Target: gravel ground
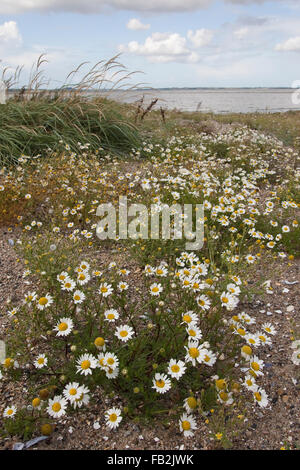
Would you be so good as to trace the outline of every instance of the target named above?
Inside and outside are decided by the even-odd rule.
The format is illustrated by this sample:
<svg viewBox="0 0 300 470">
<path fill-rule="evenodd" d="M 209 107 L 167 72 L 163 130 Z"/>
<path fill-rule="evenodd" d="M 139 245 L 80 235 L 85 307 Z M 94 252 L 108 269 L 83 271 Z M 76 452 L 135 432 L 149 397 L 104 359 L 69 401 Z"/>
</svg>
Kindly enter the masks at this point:
<svg viewBox="0 0 300 470">
<path fill-rule="evenodd" d="M 280 268 L 272 278 L 273 294 L 257 299 L 253 303 L 240 305 L 240 311 L 255 314 L 258 324 L 268 321 L 273 323 L 278 333 L 274 338 L 272 347 L 260 352 L 260 356 L 266 364 L 263 386 L 269 395 L 271 407 L 251 414 L 251 419 L 245 423 L 245 429 L 233 442 L 233 449 L 278 449 L 287 442 L 294 448 L 300 445 L 300 390 L 299 369 L 291 361 L 291 346 L 290 319 L 299 322 L 300 303 L 299 299 L 300 271 L 300 261 L 296 260 L 290 265 L 285 261 L 281 263 Z M 162 426 L 159 421 L 150 428 L 133 423 L 126 423 L 115 432 L 107 430 L 104 424 L 103 413 L 105 402 L 99 389 L 98 399 L 91 404 L 84 413 L 69 416 L 56 425 L 53 435 L 33 448 L 52 450 L 61 449 L 152 449 L 215 449 L 218 445 L 213 437 L 209 434 L 207 426 L 198 419 L 199 427 L 193 438 L 184 439 L 172 417 L 168 426 Z M 14 307 L 19 303 L 28 289 L 21 275 L 25 269 L 22 261 L 18 262 L 15 251 L 8 243 L 8 238 L 16 238 L 16 234 L 12 235 L 3 227 L 0 231 L 0 267 L 1 271 L 0 284 L 1 293 L 0 302 L 0 311 L 5 309 L 8 299 L 12 299 Z M 26 388 L 26 380 L 16 383 L 0 382 L 0 414 L 6 403 L 11 402 L 19 406 L 24 405 L 24 392 Z M 0 339 L 7 339 L 6 327 L 8 323 L 4 314 L 0 318 Z M 11 449 L 18 438 L 8 438 L 0 441 L 0 449 Z M 296 281 L 295 285 L 285 283 Z"/>
</svg>

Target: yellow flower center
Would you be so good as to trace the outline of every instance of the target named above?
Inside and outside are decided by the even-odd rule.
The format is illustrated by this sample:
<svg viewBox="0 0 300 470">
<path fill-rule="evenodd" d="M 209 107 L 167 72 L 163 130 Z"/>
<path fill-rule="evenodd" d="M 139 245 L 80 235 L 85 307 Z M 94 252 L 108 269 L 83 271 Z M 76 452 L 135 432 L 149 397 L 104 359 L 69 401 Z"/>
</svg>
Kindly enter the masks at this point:
<svg viewBox="0 0 300 470">
<path fill-rule="evenodd" d="M 189 330 L 188 333 L 189 335 L 195 337 L 196 336 L 196 332 L 193 330 Z"/>
<path fill-rule="evenodd" d="M 237 331 L 241 336 L 245 336 L 246 332 L 243 328 L 238 328 Z"/>
<path fill-rule="evenodd" d="M 63 322 L 59 324 L 58 327 L 59 331 L 66 331 L 68 327 L 67 323 Z"/>
<path fill-rule="evenodd" d="M 101 287 L 101 291 L 102 293 L 106 293 L 108 291 L 107 287 Z"/>
<path fill-rule="evenodd" d="M 158 292 L 159 290 L 160 289 L 156 286 L 152 288 L 152 292 Z"/>
<path fill-rule="evenodd" d="M 38 364 L 43 364 L 44 362 L 44 358 L 40 358 L 37 360 Z"/>
<path fill-rule="evenodd" d="M 113 361 L 115 360 L 111 357 L 107 359 L 107 363 L 110 365 L 113 365 L 115 361 Z"/>
<path fill-rule="evenodd" d="M 10 358 L 6 358 L 3 364 L 4 367 L 7 368 L 11 367 L 13 364 L 13 360 Z"/>
<path fill-rule="evenodd" d="M 199 356 L 199 352 L 197 348 L 192 347 L 192 348 L 189 349 L 189 353 L 192 358 L 197 358 Z"/>
<path fill-rule="evenodd" d="M 189 397 L 187 400 L 187 402 L 188 406 L 192 409 L 196 408 L 197 404 L 196 399 L 193 397 Z"/>
<path fill-rule="evenodd" d="M 85 360 L 81 362 L 81 367 L 84 371 L 85 370 L 89 368 L 91 364 L 89 360 Z"/>
<path fill-rule="evenodd" d="M 206 355 L 205 356 L 204 358 L 205 362 L 209 362 L 210 361 L 210 357 Z"/>
<path fill-rule="evenodd" d="M 221 299 L 223 303 L 228 303 L 228 298 L 226 297 L 222 297 L 222 299 Z"/>
<path fill-rule="evenodd" d="M 43 306 L 47 304 L 48 303 L 48 299 L 45 297 L 41 297 L 39 300 L 39 304 Z"/>
<path fill-rule="evenodd" d="M 85 280 L 86 278 L 86 276 L 82 273 L 81 273 L 78 278 L 80 280 Z"/>
<path fill-rule="evenodd" d="M 156 386 L 160 388 L 163 388 L 165 386 L 165 382 L 161 379 L 156 381 Z"/>
<path fill-rule="evenodd" d="M 69 390 L 69 394 L 73 396 L 77 394 L 77 390 L 74 388 L 72 388 Z"/>
<path fill-rule="evenodd" d="M 13 410 L 11 409 L 10 408 L 7 412 L 8 415 L 12 415 L 13 414 Z"/>
<path fill-rule="evenodd" d="M 38 398 L 36 398 L 32 400 L 32 406 L 34 407 L 38 407 L 40 404 L 41 400 Z"/>
<path fill-rule="evenodd" d="M 112 422 L 118 421 L 117 420 L 117 415 L 114 413 L 113 413 L 109 416 L 109 420 Z"/>
<path fill-rule="evenodd" d="M 192 321 L 192 317 L 191 319 L 190 315 L 187 315 L 187 314 L 183 316 L 183 321 L 187 323 L 190 323 Z"/>
<path fill-rule="evenodd" d="M 256 371 L 260 370 L 260 367 L 258 363 L 257 362 L 253 362 L 252 361 L 251 366 L 254 371 Z"/>
<path fill-rule="evenodd" d="M 104 338 L 100 337 L 97 337 L 94 342 L 95 346 L 100 347 L 102 347 L 105 343 L 105 342 Z"/>
<path fill-rule="evenodd" d="M 176 364 L 172 365 L 171 368 L 172 372 L 177 373 L 180 371 L 180 367 Z"/>
<path fill-rule="evenodd" d="M 188 431 L 191 427 L 190 422 L 186 420 L 184 421 L 182 421 L 182 427 L 184 431 Z"/>
<path fill-rule="evenodd" d="M 74 300 L 79 301 L 80 300 L 80 296 L 77 294 L 75 295 L 74 296 Z"/>
<path fill-rule="evenodd" d="M 122 337 L 126 337 L 128 334 L 129 333 L 125 330 L 123 330 L 120 332 L 120 336 Z"/>
<path fill-rule="evenodd" d="M 61 410 L 61 406 L 60 403 L 56 402 L 52 405 L 52 410 L 55 412 L 59 412 Z"/>
<path fill-rule="evenodd" d="M 216 383 L 216 387 L 221 390 L 225 389 L 226 385 L 226 383 L 224 379 L 219 379 L 214 383 Z"/>
<path fill-rule="evenodd" d="M 107 318 L 111 320 L 115 318 L 115 315 L 112 313 L 111 313 L 107 315 Z"/>
<path fill-rule="evenodd" d="M 259 392 L 255 392 L 254 394 L 257 401 L 261 401 L 262 398 L 260 393 Z"/>
<path fill-rule="evenodd" d="M 222 391 L 219 396 L 220 396 L 220 397 L 223 401 L 227 401 L 228 399 L 228 394 L 226 392 Z"/>
<path fill-rule="evenodd" d="M 246 346 L 243 346 L 241 350 L 242 350 L 243 353 L 250 356 L 251 354 L 252 356 L 252 350 L 250 346 L 244 345 Z"/>
</svg>

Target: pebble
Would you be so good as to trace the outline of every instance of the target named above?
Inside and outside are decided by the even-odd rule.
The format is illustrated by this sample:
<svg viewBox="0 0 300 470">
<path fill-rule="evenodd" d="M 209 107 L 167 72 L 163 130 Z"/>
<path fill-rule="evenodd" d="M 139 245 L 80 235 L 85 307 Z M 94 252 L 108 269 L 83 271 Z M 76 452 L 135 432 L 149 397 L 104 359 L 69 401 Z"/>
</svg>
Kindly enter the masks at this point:
<svg viewBox="0 0 300 470">
<path fill-rule="evenodd" d="M 292 305 L 290 305 L 286 308 L 287 312 L 291 312 L 294 311 L 295 307 Z"/>
</svg>

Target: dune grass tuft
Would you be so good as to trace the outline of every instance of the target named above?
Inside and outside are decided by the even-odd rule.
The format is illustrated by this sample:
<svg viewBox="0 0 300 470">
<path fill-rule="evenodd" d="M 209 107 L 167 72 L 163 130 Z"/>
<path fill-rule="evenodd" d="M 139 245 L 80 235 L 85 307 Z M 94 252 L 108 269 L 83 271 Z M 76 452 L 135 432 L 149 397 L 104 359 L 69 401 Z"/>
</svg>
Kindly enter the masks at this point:
<svg viewBox="0 0 300 470">
<path fill-rule="evenodd" d="M 136 127 L 121 113 L 119 108 L 112 102 L 102 97 L 90 98 L 88 92 L 93 92 L 105 87 L 115 88 L 123 86 L 126 80 L 131 74 L 126 73 L 126 69 L 117 61 L 118 55 L 106 62 L 101 61 L 89 70 L 77 83 L 73 83 L 85 64 L 83 63 L 68 75 L 64 85 L 56 90 L 44 88 L 50 83 L 46 81 L 41 68 L 46 61 L 42 55 L 33 67 L 28 85 L 19 89 L 6 104 L 0 106 L 0 163 L 5 165 L 16 162 L 22 153 L 31 156 L 42 155 L 50 150 L 59 151 L 62 146 L 68 145 L 75 153 L 80 146 L 88 144 L 89 149 L 93 151 L 103 150 L 118 153 L 126 153 L 133 147 L 139 144 L 139 135 Z M 20 80 L 21 68 L 10 75 L 4 70 L 3 79 L 9 89 L 16 86 Z"/>
</svg>

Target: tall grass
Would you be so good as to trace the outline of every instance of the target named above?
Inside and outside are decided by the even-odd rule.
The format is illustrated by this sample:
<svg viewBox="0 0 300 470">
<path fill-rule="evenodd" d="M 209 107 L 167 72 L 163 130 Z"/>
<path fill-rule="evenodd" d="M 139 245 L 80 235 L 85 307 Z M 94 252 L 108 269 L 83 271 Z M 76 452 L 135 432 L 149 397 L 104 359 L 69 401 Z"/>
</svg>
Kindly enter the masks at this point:
<svg viewBox="0 0 300 470">
<path fill-rule="evenodd" d="M 101 61 L 94 65 L 78 82 L 74 82 L 87 63 L 82 63 L 68 75 L 64 84 L 58 89 L 52 90 L 46 88 L 49 84 L 41 67 L 48 61 L 42 55 L 32 68 L 28 85 L 19 89 L 5 105 L 0 105 L 0 163 L 5 165 L 15 162 L 21 154 L 33 156 L 42 154 L 50 149 L 56 151 L 63 145 L 68 144 L 73 151 L 78 151 L 79 144 L 89 144 L 89 148 L 94 152 L 100 148 L 119 153 L 124 153 L 139 143 L 139 135 L 136 127 L 128 120 L 127 116 L 121 114 L 120 109 L 107 99 L 99 97 L 92 99 L 88 99 L 87 92 L 96 91 L 103 87 L 112 89 L 128 86 L 126 82 L 131 74 L 127 72 L 124 66 L 118 62 L 118 55 L 107 61 Z M 8 89 L 18 86 L 23 68 L 19 68 L 11 73 L 5 68 L 2 78 Z"/>
</svg>

